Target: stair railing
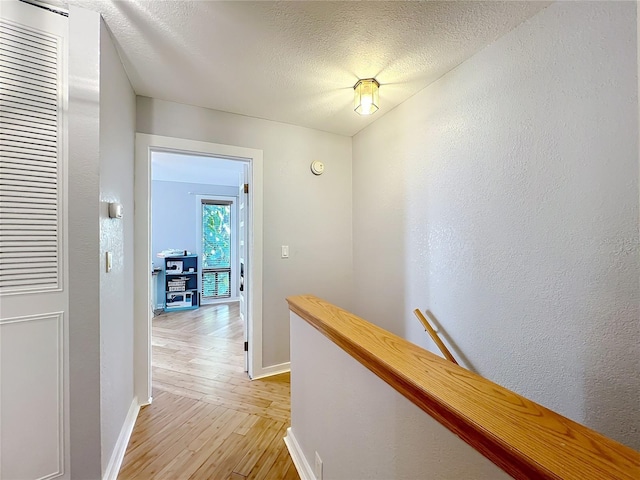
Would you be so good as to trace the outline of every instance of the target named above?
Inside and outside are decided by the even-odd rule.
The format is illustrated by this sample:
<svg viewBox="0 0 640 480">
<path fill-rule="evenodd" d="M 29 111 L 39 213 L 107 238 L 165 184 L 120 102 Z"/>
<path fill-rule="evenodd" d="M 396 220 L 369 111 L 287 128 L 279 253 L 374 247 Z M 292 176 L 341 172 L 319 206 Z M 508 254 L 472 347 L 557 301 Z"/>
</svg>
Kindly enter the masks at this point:
<svg viewBox="0 0 640 480">
<path fill-rule="evenodd" d="M 434 328 L 430 324 L 426 317 L 422 313 L 419 309 L 415 309 L 414 313 L 420 321 L 425 329 L 441 351 L 445 358 L 457 365 L 459 365 L 444 343 L 442 342 Z"/>
</svg>

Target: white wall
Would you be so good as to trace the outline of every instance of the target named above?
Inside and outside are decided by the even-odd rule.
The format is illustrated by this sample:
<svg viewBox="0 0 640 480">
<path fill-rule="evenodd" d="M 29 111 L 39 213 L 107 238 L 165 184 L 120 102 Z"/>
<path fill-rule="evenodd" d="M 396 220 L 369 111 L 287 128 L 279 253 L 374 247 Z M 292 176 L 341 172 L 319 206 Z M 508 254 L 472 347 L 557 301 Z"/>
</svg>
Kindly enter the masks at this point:
<svg viewBox="0 0 640 480">
<path fill-rule="evenodd" d="M 74 479 L 94 480 L 101 478 L 100 421 L 100 258 L 99 201 L 100 91 L 100 17 L 97 13 L 70 6 L 69 25 L 69 112 L 68 123 L 69 145 L 68 197 L 69 295 L 69 359 L 70 419 L 70 476 Z"/>
<path fill-rule="evenodd" d="M 135 96 L 105 24 L 101 21 L 100 44 L 100 206 L 99 214 L 100 238 L 100 330 L 102 468 L 104 472 L 112 456 L 117 440 L 134 397 L 133 384 L 133 198 L 133 167 L 135 128 Z M 123 219 L 112 219 L 108 217 L 108 202 L 118 202 L 123 204 Z M 112 252 L 112 272 L 106 273 L 106 251 Z"/>
<path fill-rule="evenodd" d="M 291 400 L 291 429 L 308 464 L 313 468 L 317 451 L 323 462 L 323 476 L 324 480 L 407 479 L 486 479 L 495 480 L 512 478 L 403 396 L 297 315 L 291 312 L 292 365 Z"/>
<path fill-rule="evenodd" d="M 264 171 L 263 350 L 263 367 L 289 362 L 289 324 L 285 296 L 311 292 L 346 308 L 350 308 L 352 287 L 351 138 L 295 126 L 143 97 L 137 97 L 137 132 L 190 139 L 263 150 Z M 312 160 L 322 160 L 326 166 L 325 173 L 319 177 L 312 175 L 309 167 Z M 290 259 L 280 259 L 280 245 L 290 245 Z"/>
<path fill-rule="evenodd" d="M 355 313 L 436 352 L 411 312 L 413 308 L 432 309 L 457 358 L 486 377 L 632 447 L 640 449 L 640 366 L 638 224 L 638 128 L 635 2 L 556 2 L 354 136 L 353 150 Z"/>
<path fill-rule="evenodd" d="M 151 204 L 152 214 L 152 261 L 154 266 L 164 268 L 164 259 L 156 257 L 157 253 L 167 249 L 183 249 L 194 253 L 198 252 L 197 226 L 200 219 L 198 215 L 196 194 L 202 195 L 238 197 L 239 187 L 220 186 L 191 183 L 159 181 L 152 181 L 152 200 Z"/>
</svg>

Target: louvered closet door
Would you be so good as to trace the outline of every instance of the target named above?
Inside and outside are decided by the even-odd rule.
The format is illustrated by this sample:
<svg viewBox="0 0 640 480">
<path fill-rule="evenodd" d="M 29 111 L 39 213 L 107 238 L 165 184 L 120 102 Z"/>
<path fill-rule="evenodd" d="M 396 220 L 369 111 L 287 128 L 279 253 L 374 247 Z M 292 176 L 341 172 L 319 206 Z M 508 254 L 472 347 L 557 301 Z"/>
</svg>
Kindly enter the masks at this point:
<svg viewBox="0 0 640 480">
<path fill-rule="evenodd" d="M 0 479 L 39 479 L 68 478 L 67 377 L 68 356 L 66 351 L 68 298 L 65 243 L 65 152 L 64 118 L 66 102 L 65 43 L 67 36 L 67 18 L 31 5 L 11 0 L 0 2 L 0 384 Z"/>
</svg>

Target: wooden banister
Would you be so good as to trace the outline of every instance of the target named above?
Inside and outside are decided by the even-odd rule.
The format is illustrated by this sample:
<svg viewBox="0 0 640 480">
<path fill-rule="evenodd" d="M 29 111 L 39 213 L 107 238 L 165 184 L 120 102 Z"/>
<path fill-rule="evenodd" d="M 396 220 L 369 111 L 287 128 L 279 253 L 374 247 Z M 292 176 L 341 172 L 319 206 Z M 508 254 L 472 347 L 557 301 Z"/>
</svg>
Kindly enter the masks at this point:
<svg viewBox="0 0 640 480">
<path fill-rule="evenodd" d="M 436 332 L 422 313 L 419 309 L 415 309 L 414 313 L 420 321 L 427 332 L 434 342 L 438 347 L 445 357 L 450 361 L 457 365 L 459 365 L 458 363 L 445 345 L 438 336 Z"/>
<path fill-rule="evenodd" d="M 433 354 L 387 331 L 312 295 L 301 295 L 287 298 L 290 310 L 299 316 L 412 402 L 513 477 L 519 479 L 561 479 L 594 480 L 615 479 L 640 480 L 640 453 L 546 408 L 480 376 Z"/>
</svg>

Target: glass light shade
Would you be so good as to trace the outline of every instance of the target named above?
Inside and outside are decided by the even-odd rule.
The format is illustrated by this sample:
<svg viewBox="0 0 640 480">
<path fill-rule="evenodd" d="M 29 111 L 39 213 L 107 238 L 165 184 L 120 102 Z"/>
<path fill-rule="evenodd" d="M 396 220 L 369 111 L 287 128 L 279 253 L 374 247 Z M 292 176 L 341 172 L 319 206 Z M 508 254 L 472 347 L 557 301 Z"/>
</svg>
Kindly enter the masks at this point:
<svg viewBox="0 0 640 480">
<path fill-rule="evenodd" d="M 354 108 L 355 112 L 361 115 L 369 115 L 374 113 L 378 110 L 379 96 L 379 83 L 373 78 L 367 79 L 359 80 L 354 87 Z"/>
</svg>

